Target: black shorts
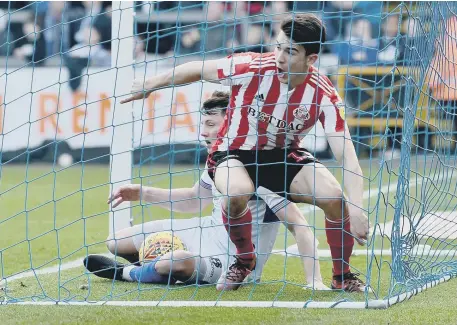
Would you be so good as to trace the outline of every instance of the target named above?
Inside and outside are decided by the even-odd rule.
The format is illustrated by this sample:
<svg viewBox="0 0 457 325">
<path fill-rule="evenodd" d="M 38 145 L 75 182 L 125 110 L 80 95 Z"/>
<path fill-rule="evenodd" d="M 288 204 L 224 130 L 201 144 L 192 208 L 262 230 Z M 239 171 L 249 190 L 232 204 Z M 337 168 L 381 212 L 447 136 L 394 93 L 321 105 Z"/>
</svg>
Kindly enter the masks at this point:
<svg viewBox="0 0 457 325">
<path fill-rule="evenodd" d="M 304 165 L 315 163 L 320 163 L 313 155 L 306 150 L 302 149 L 275 149 L 271 150 L 253 151 L 244 150 L 217 151 L 209 155 L 207 162 L 209 176 L 214 180 L 214 175 L 218 165 L 230 159 L 236 159 L 243 163 L 256 189 L 261 186 L 266 188 L 271 191 L 292 201 L 289 195 L 292 182 L 295 177 Z"/>
</svg>

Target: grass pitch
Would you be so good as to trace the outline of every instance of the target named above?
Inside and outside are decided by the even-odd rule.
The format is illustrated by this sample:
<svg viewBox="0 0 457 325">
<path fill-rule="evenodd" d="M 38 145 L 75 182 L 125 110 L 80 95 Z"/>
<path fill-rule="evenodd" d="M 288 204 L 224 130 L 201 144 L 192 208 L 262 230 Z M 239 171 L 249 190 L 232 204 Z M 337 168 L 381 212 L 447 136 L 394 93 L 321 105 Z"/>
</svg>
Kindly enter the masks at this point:
<svg viewBox="0 0 457 325">
<path fill-rule="evenodd" d="M 106 203 L 109 187 L 109 170 L 107 166 L 79 165 L 63 170 L 54 170 L 51 165 L 2 166 L 0 190 L 0 275 L 4 278 L 58 264 L 63 265 L 91 253 L 106 252 L 104 241 L 108 234 L 108 217 L 109 207 Z M 450 281 L 409 301 L 384 311 L 310 310 L 250 309 L 236 310 L 229 308 L 164 308 L 126 307 L 0 306 L 1 324 L 59 324 L 64 323 L 87 324 L 118 324 L 150 322 L 172 324 L 199 324 L 208 323 L 229 324 L 312 323 L 339 324 L 344 323 L 383 324 L 401 322 L 432 324 L 455 323 L 455 281 Z M 171 289 L 151 285 L 111 282 L 86 274 L 82 265 L 56 273 L 40 274 L 10 282 L 0 293 L 0 299 L 93 301 L 104 300 L 183 300 L 332 301 L 344 299 L 352 301 L 364 301 L 364 296 L 337 292 L 321 293 L 302 290 L 303 273 L 300 261 L 297 257 L 273 255 L 267 263 L 261 285 L 248 285 L 235 292 L 217 293 L 213 287 L 179 286 Z M 390 239 L 380 235 L 383 225 L 391 221 L 394 216 L 399 166 L 394 164 L 381 166 L 374 162 L 363 165 L 366 191 L 366 206 L 370 212 L 370 221 L 374 226 L 369 248 L 390 248 Z M 408 209 L 412 215 L 425 208 L 429 210 L 448 210 L 455 206 L 455 175 L 443 171 L 431 174 L 439 168 L 433 167 L 434 162 L 429 160 L 415 165 L 410 176 L 421 180 L 421 186 L 409 186 L 406 197 Z M 164 188 L 192 186 L 199 176 L 192 166 L 176 166 L 169 174 L 168 167 L 141 168 L 135 170 L 135 181 Z M 392 271 L 389 256 L 377 256 L 373 258 L 354 256 L 351 261 L 352 267 L 370 280 L 374 293 L 371 298 L 384 298 L 389 292 Z M 136 222 L 167 218 L 185 218 L 194 216 L 172 213 L 153 205 L 137 206 L 132 207 Z M 313 210 L 306 214 L 308 221 L 315 226 L 321 249 L 327 248 L 321 211 Z M 282 249 L 295 243 L 282 227 L 275 249 Z M 331 260 L 322 257 L 321 264 L 324 279 L 329 283 L 331 276 Z M 453 241 L 445 241 L 449 247 L 453 247 Z M 423 237 L 421 242 L 426 243 L 430 239 Z M 201 214 L 210 215 L 209 209 Z M 334 172 L 340 180 L 341 174 Z"/>
</svg>

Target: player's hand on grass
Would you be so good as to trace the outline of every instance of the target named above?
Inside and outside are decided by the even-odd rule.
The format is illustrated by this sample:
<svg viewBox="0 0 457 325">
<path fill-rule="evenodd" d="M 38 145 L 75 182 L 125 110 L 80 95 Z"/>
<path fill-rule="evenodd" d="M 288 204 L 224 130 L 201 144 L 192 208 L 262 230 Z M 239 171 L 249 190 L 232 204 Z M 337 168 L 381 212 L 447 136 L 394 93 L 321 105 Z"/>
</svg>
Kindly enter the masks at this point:
<svg viewBox="0 0 457 325">
<path fill-rule="evenodd" d="M 365 245 L 368 239 L 369 229 L 369 225 L 368 218 L 362 209 L 358 208 L 359 207 L 350 206 L 349 211 L 350 214 L 351 232 L 355 237 L 355 239 L 361 246 Z"/>
<path fill-rule="evenodd" d="M 140 200 L 141 190 L 141 185 L 137 184 L 127 184 L 129 185 L 124 185 L 122 186 L 113 193 L 109 198 L 107 202 L 109 204 L 113 203 L 113 208 L 117 207 L 118 206 L 122 203 L 126 201 L 138 201 Z"/>
<path fill-rule="evenodd" d="M 144 78 L 138 78 L 133 81 L 131 89 L 131 94 L 129 98 L 123 100 L 119 103 L 124 104 L 135 100 L 139 100 L 145 98 L 146 98 L 153 92 L 151 91 L 146 91 L 145 86 L 145 82 Z"/>
</svg>

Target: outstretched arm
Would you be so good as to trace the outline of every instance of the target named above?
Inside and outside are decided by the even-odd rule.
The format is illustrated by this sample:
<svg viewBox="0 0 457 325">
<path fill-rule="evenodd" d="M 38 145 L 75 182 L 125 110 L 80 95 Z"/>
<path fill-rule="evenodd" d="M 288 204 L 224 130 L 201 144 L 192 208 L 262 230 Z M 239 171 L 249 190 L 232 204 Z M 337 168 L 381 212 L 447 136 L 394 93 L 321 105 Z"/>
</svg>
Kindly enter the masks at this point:
<svg viewBox="0 0 457 325">
<path fill-rule="evenodd" d="M 199 181 L 191 188 L 169 189 L 164 189 L 152 187 L 142 186 L 138 184 L 131 184 L 120 187 L 115 193 L 110 196 L 107 203 L 109 204 L 113 203 L 113 209 L 125 201 L 142 201 L 150 203 L 157 203 L 157 205 L 168 210 L 178 212 L 196 213 L 207 207 L 212 201 L 212 194 L 210 190 L 200 185 Z"/>
<path fill-rule="evenodd" d="M 131 91 L 132 95 L 130 97 L 121 101 L 122 104 L 148 97 L 154 90 L 161 88 L 166 88 L 172 86 L 176 86 L 191 83 L 202 80 L 213 82 L 218 81 L 218 60 L 209 60 L 205 61 L 196 61 L 185 63 L 161 74 L 147 79 L 142 78 L 134 79 Z"/>
<path fill-rule="evenodd" d="M 178 66 L 173 69 L 159 75 L 147 79 L 141 78 L 134 80 L 131 91 L 132 95 L 128 98 L 121 101 L 122 104 L 148 97 L 154 91 L 158 89 L 187 84 L 202 80 L 210 82 L 215 82 L 223 84 L 227 86 L 246 84 L 252 79 L 244 77 L 250 72 L 250 65 L 253 58 L 250 54 L 240 53 L 224 58 L 215 60 L 195 61 L 186 63 Z"/>
</svg>

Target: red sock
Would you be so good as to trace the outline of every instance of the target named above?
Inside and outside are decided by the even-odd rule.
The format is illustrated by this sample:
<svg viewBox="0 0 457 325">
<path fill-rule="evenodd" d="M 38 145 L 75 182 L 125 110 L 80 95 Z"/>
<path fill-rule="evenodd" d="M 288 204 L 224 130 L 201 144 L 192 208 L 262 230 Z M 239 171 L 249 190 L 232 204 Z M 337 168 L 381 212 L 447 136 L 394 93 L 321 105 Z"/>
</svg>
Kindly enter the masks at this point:
<svg viewBox="0 0 457 325">
<path fill-rule="evenodd" d="M 222 218 L 226 229 L 232 242 L 233 242 L 236 247 L 237 251 L 237 255 L 240 255 L 240 258 L 246 260 L 252 260 L 254 257 L 254 249 L 252 241 L 252 217 L 250 209 L 248 207 L 239 215 L 234 217 L 228 218 L 227 213 L 223 208 L 222 211 Z"/>
<path fill-rule="evenodd" d="M 350 270 L 349 260 L 353 250 L 354 243 L 354 239 L 350 233 L 350 221 L 348 216 L 343 223 L 343 220 L 335 221 L 331 221 L 326 218 L 325 222 L 327 241 L 330 247 L 331 254 L 333 263 L 333 275 L 340 275 L 349 272 Z"/>
</svg>

